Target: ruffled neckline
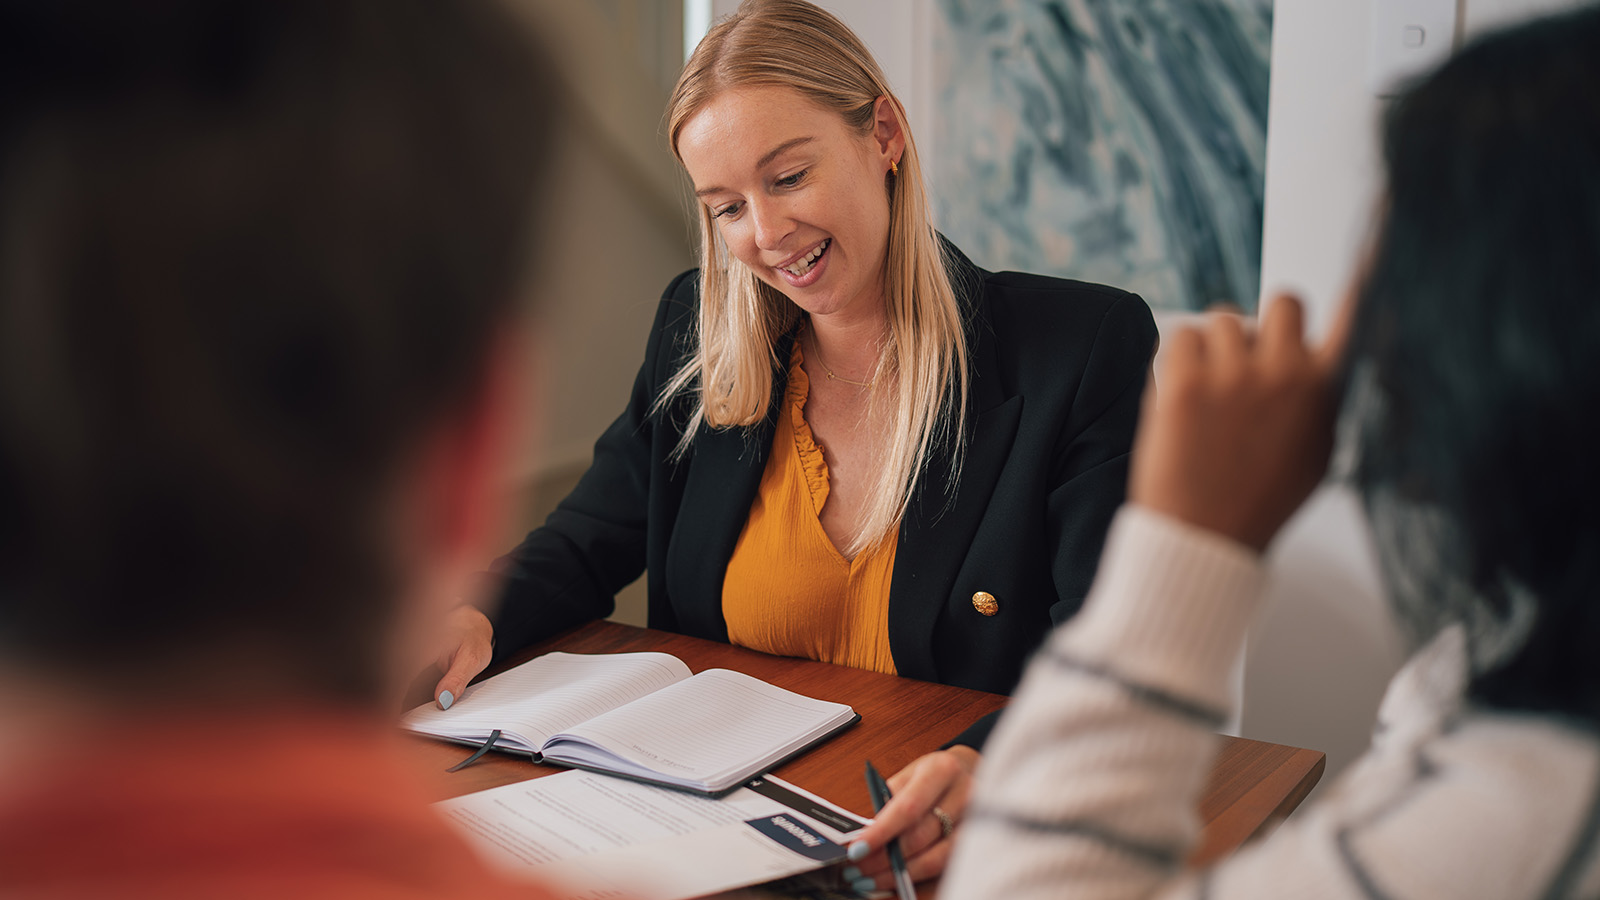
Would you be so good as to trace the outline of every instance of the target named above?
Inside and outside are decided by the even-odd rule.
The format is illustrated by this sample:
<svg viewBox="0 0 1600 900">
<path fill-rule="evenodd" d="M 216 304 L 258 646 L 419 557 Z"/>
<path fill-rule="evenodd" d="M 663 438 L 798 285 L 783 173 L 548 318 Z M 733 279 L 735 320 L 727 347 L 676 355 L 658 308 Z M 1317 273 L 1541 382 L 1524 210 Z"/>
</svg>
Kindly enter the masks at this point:
<svg viewBox="0 0 1600 900">
<path fill-rule="evenodd" d="M 794 442 L 800 464 L 816 513 L 820 515 L 830 493 L 829 472 L 822 447 L 816 441 L 810 426 L 804 416 L 804 408 L 809 395 L 809 378 L 803 367 L 804 357 L 800 339 L 796 338 L 791 355 L 785 400 L 788 406 Z"/>
</svg>

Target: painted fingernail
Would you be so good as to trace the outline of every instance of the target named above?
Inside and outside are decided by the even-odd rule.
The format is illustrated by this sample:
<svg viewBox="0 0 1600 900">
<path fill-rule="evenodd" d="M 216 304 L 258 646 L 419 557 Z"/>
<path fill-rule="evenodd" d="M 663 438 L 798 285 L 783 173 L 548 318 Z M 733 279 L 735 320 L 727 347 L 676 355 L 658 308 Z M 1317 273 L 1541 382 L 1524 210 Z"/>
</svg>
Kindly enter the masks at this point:
<svg viewBox="0 0 1600 900">
<path fill-rule="evenodd" d="M 844 880 L 852 883 L 860 879 L 863 874 L 857 866 L 852 865 L 846 867 L 841 871 L 841 875 Z"/>
<path fill-rule="evenodd" d="M 857 840 L 849 845 L 847 849 L 847 858 L 852 861 L 859 861 L 865 858 L 870 852 L 870 848 L 865 841 Z"/>
<path fill-rule="evenodd" d="M 438 701 L 439 705 L 442 710 L 448 710 L 454 701 L 454 697 L 450 691 L 446 690 L 441 692 L 438 697 Z"/>
<path fill-rule="evenodd" d="M 868 894 L 876 891 L 876 884 L 874 879 L 864 877 L 855 880 L 851 882 L 852 888 L 858 892 L 864 894 Z"/>
</svg>

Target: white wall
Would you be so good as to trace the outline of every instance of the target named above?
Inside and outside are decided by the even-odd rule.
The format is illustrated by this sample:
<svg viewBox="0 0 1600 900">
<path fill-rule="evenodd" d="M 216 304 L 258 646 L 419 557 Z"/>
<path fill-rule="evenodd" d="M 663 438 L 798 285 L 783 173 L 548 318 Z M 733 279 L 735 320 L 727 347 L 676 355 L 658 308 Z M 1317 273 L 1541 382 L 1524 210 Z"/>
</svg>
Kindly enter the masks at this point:
<svg viewBox="0 0 1600 900">
<path fill-rule="evenodd" d="M 1291 290 L 1307 302 L 1312 333 L 1325 331 L 1362 251 L 1380 184 L 1375 129 L 1381 107 L 1367 87 L 1369 9 L 1365 1 L 1276 0 L 1269 107 L 1262 284 L 1264 299 L 1281 290 Z M 1298 515 L 1273 546 L 1267 602 L 1247 649 L 1241 733 L 1249 737 L 1321 750 L 1328 755 L 1326 783 L 1365 749 L 1375 709 L 1384 687 L 1402 659 L 1401 645 L 1387 614 L 1358 501 L 1345 489 L 1325 489 Z"/>
<path fill-rule="evenodd" d="M 1268 138 L 1262 284 L 1264 295 L 1286 287 L 1302 295 L 1312 307 L 1314 329 L 1325 328 L 1359 258 L 1382 185 L 1377 141 L 1381 102 L 1367 87 L 1368 45 L 1370 38 L 1369 3 L 1361 0 L 1276 0 Z M 1459 0 L 1459 28 L 1468 40 L 1486 31 L 1536 14 L 1579 5 L 1577 0 Z"/>
</svg>

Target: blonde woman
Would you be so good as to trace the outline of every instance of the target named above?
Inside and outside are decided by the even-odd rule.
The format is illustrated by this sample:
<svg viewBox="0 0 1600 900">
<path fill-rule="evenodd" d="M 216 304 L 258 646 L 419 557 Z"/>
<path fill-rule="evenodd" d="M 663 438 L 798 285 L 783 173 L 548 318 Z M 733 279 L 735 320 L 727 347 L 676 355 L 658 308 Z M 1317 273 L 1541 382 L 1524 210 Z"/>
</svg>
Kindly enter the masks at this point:
<svg viewBox="0 0 1600 900">
<path fill-rule="evenodd" d="M 495 565 L 499 593 L 494 622 L 473 608 L 458 609 L 436 696 L 446 707 L 489 661 L 567 627 L 611 613 L 615 591 L 646 572 L 651 626 L 760 649 L 1002 693 L 1012 690 L 1025 659 L 1051 627 L 1076 612 L 1091 580 L 1110 517 L 1124 497 L 1127 459 L 1156 330 L 1141 299 L 1113 288 L 978 268 L 934 231 L 905 112 L 864 45 L 835 17 L 799 0 L 748 2 L 709 32 L 685 67 L 667 110 L 670 139 L 698 197 L 702 263 L 667 286 L 628 407 L 596 445 L 593 467 L 545 524 Z M 888 885 L 881 845 L 900 834 L 917 879 L 941 872 L 988 724 L 982 721 L 890 780 L 898 795 L 856 849 L 856 879 Z"/>
</svg>

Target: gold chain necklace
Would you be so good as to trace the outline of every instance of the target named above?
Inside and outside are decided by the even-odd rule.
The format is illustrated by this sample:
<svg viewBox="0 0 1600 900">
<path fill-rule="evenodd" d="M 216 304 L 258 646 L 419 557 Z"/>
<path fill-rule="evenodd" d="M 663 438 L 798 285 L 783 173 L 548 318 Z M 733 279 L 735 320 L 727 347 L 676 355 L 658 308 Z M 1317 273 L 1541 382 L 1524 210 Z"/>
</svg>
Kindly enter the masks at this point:
<svg viewBox="0 0 1600 900">
<path fill-rule="evenodd" d="M 814 330 L 807 329 L 812 341 L 815 358 L 824 369 L 829 379 L 860 387 L 871 388 L 875 383 L 875 377 L 871 380 L 865 382 L 852 380 L 837 375 L 827 364 L 821 355 L 820 346 L 815 336 Z"/>
</svg>

